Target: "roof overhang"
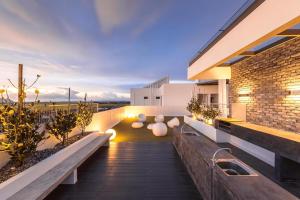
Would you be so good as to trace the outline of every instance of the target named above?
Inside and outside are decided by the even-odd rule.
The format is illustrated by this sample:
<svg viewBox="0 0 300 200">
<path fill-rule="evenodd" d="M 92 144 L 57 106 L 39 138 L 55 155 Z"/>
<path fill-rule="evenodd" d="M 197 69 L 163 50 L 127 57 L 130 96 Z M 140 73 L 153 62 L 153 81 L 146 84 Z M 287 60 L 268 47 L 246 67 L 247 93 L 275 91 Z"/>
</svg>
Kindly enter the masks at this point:
<svg viewBox="0 0 300 200">
<path fill-rule="evenodd" d="M 240 21 L 207 50 L 191 63 L 188 69 L 188 79 L 192 80 L 201 79 L 211 79 L 211 77 L 205 78 L 205 74 L 211 74 L 212 69 L 221 68 L 222 64 L 238 55 L 247 54 L 252 54 L 248 50 L 258 45 L 274 36 L 282 34 L 287 35 L 294 35 L 299 33 L 297 32 L 286 32 L 287 29 L 299 23 L 300 21 L 300 1 L 298 0 L 277 1 L 265 0 L 249 14 Z M 213 76 L 221 80 L 224 75 L 220 74 L 217 76 Z"/>
</svg>

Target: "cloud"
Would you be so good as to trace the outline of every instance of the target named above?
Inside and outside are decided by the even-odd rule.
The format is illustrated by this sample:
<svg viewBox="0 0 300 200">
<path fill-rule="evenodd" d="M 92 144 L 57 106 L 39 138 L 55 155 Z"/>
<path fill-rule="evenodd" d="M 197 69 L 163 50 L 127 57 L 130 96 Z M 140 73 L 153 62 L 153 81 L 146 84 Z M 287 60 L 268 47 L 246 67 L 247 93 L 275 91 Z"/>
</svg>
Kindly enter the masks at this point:
<svg viewBox="0 0 300 200">
<path fill-rule="evenodd" d="M 158 20 L 164 12 L 168 8 L 169 0 L 161 0 L 160 3 L 160 5 L 155 7 L 149 11 L 149 14 L 145 16 L 141 23 L 136 26 L 132 32 L 132 36 L 135 37 L 139 36 L 142 33 L 148 28 L 154 25 Z"/>
<path fill-rule="evenodd" d="M 98 18 L 101 28 L 101 30 L 105 33 L 110 33 L 113 29 L 122 25 L 124 26 L 126 24 L 130 22 L 137 13 L 138 10 L 139 0 L 95 0 L 95 7 Z"/>
<path fill-rule="evenodd" d="M 163 12 L 167 7 L 171 0 L 150 1 L 144 0 L 95 0 L 95 8 L 98 19 L 102 32 L 106 34 L 110 33 L 115 29 L 123 27 L 127 24 L 132 30 L 132 35 L 136 37 L 143 32 L 148 28 L 154 24 L 161 16 Z"/>
</svg>

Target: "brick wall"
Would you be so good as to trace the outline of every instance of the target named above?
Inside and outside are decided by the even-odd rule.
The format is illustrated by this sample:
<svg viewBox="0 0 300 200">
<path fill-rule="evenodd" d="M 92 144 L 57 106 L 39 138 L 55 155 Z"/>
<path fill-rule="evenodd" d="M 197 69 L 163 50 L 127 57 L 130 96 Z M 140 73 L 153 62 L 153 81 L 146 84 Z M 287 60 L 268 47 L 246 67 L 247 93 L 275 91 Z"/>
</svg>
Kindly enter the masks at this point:
<svg viewBox="0 0 300 200">
<path fill-rule="evenodd" d="M 277 46 L 237 63 L 232 66 L 232 78 L 230 81 L 230 103 L 245 103 L 247 106 L 247 114 L 246 112 L 247 121 L 252 123 L 300 133 L 300 96 L 293 96 L 289 95 L 290 88 L 300 87 L 300 38 L 296 38 Z M 239 95 L 242 93 L 249 93 L 249 97 Z"/>
</svg>

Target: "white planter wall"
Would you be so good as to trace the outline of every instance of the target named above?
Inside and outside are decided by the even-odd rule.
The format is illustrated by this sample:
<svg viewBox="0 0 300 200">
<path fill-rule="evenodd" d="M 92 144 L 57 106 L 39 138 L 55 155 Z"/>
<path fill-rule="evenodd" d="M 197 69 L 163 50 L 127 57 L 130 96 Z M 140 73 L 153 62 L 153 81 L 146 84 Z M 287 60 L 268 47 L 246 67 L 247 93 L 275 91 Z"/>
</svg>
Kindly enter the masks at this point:
<svg viewBox="0 0 300 200">
<path fill-rule="evenodd" d="M 0 199 L 6 199 L 20 190 L 47 172 L 51 169 L 56 166 L 83 147 L 93 140 L 101 135 L 100 133 L 92 133 L 86 137 L 76 142 L 60 151 L 40 162 L 24 171 L 4 182 L 0 184 Z"/>
<path fill-rule="evenodd" d="M 228 134 L 224 134 L 219 130 L 217 130 L 214 126 L 210 125 L 207 124 L 198 120 L 194 120 L 193 118 L 188 116 L 184 116 L 184 122 L 200 132 L 212 140 L 218 143 L 223 143 L 228 141 Z"/>
</svg>

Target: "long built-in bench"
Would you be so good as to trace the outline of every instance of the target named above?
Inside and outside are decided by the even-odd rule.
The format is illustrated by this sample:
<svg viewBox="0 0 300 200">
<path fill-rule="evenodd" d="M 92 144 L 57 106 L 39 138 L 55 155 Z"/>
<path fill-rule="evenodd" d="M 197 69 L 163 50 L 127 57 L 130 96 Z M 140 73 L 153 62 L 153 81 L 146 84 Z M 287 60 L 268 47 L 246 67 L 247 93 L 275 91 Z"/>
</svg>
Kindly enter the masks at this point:
<svg viewBox="0 0 300 200">
<path fill-rule="evenodd" d="M 60 184 L 75 184 L 77 180 L 77 168 L 97 150 L 102 146 L 107 146 L 109 143 L 110 134 L 93 133 L 78 141 L 55 154 L 37 164 L 14 177 L 0 184 L 0 199 L 20 200 L 19 199 L 25 200 L 43 199 Z"/>
</svg>

